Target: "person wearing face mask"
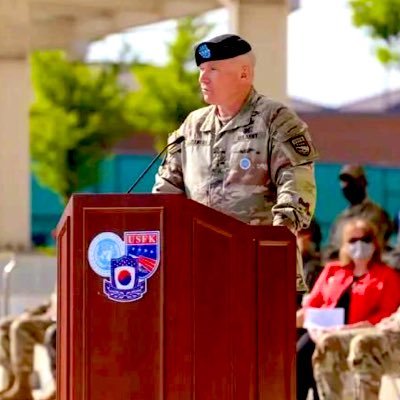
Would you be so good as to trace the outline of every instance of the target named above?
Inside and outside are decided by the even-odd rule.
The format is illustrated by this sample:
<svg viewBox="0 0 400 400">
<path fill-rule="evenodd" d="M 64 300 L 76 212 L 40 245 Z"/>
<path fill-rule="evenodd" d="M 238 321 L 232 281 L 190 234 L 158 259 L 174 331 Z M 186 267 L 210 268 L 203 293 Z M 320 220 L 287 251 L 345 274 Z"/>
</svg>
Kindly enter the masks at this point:
<svg viewBox="0 0 400 400">
<path fill-rule="evenodd" d="M 302 328 L 308 308 L 343 308 L 345 312 L 345 325 L 337 329 L 335 333 L 349 329 L 370 327 L 392 314 L 400 306 L 400 276 L 397 271 L 382 262 L 381 257 L 381 247 L 376 228 L 371 222 L 364 218 L 353 218 L 346 221 L 342 226 L 341 236 L 342 240 L 339 252 L 339 259 L 328 263 L 321 273 L 311 292 L 305 299 L 303 306 L 297 313 L 297 326 Z M 346 363 L 346 355 L 340 355 L 340 348 L 336 346 L 325 346 L 323 339 L 328 332 L 322 331 L 306 332 L 299 340 L 297 344 L 297 399 L 302 400 L 307 398 L 308 389 L 312 388 L 314 393 L 314 399 L 338 399 L 342 397 L 330 397 L 330 391 L 326 389 L 331 381 L 334 386 L 333 391 L 337 390 L 340 395 L 343 387 L 340 372 L 343 367 L 342 362 Z M 322 343 L 317 351 L 317 369 L 313 369 L 311 360 L 317 343 L 317 347 Z M 321 358 L 321 351 L 325 361 L 318 362 Z M 320 383 L 317 390 L 316 382 Z"/>
<path fill-rule="evenodd" d="M 379 231 L 378 236 L 383 245 L 384 251 L 388 250 L 387 245 L 388 240 L 393 232 L 393 224 L 389 216 L 385 210 L 377 204 L 367 197 L 367 179 L 363 167 L 359 165 L 346 164 L 341 170 L 339 176 L 341 189 L 344 196 L 349 203 L 349 206 L 339 214 L 331 228 L 329 236 L 329 243 L 324 250 L 323 255 L 324 260 L 332 260 L 337 259 L 341 242 L 340 233 L 342 230 L 342 226 L 348 219 L 356 217 L 363 217 L 370 221 L 379 227 Z"/>
</svg>

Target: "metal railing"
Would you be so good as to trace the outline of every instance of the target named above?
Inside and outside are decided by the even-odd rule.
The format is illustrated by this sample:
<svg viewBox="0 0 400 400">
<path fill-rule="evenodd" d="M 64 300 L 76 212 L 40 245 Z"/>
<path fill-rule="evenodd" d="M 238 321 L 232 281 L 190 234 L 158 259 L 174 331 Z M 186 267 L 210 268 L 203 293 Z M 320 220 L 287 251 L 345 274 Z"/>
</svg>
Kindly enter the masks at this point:
<svg viewBox="0 0 400 400">
<path fill-rule="evenodd" d="M 10 298 L 10 278 L 12 272 L 16 266 L 16 257 L 15 253 L 11 252 L 0 252 L 0 259 L 5 259 L 9 261 L 4 265 L 2 273 L 2 280 L 1 303 L 1 317 L 8 316 L 10 307 L 9 308 Z"/>
</svg>

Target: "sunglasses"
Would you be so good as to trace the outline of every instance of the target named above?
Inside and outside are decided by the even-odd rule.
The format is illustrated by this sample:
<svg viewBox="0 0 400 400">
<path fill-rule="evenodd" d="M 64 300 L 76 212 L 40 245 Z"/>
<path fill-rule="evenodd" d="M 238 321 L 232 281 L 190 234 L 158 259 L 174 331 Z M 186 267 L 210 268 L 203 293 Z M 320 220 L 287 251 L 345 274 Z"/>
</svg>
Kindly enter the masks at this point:
<svg viewBox="0 0 400 400">
<path fill-rule="evenodd" d="M 350 238 L 348 241 L 348 243 L 354 243 L 358 241 L 361 241 L 365 243 L 371 243 L 373 240 L 374 239 L 370 236 L 362 236 L 364 237 Z"/>
</svg>

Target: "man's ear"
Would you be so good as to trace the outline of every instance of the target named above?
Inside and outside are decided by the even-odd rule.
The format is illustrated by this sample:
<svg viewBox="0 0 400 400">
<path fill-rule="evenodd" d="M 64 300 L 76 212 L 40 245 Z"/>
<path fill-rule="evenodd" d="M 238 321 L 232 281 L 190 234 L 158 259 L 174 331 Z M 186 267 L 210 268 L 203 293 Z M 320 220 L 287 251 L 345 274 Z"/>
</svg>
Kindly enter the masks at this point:
<svg viewBox="0 0 400 400">
<path fill-rule="evenodd" d="M 241 75 L 241 79 L 245 79 L 249 77 L 250 72 L 248 67 L 247 65 L 243 65 L 242 68 Z"/>
</svg>

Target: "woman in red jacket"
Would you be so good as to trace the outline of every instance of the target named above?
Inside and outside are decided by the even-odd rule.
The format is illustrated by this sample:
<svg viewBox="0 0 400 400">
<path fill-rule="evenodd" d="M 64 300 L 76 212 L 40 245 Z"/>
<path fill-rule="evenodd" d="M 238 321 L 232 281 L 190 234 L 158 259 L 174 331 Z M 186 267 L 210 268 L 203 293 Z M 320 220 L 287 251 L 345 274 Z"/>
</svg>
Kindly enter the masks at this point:
<svg viewBox="0 0 400 400">
<path fill-rule="evenodd" d="M 310 294 L 305 299 L 303 308 L 297 311 L 297 326 L 302 328 L 307 308 L 333 308 L 340 307 L 344 308 L 346 325 L 342 328 L 371 326 L 393 313 L 400 304 L 400 278 L 398 273 L 381 261 L 381 248 L 375 228 L 370 222 L 361 218 L 354 218 L 344 224 L 342 234 L 342 243 L 338 261 L 328 263 L 324 268 Z M 297 344 L 297 400 L 306 400 L 309 388 L 313 388 L 315 400 L 318 399 L 312 368 L 311 358 L 316 346 L 307 332 L 299 340 Z"/>
</svg>

